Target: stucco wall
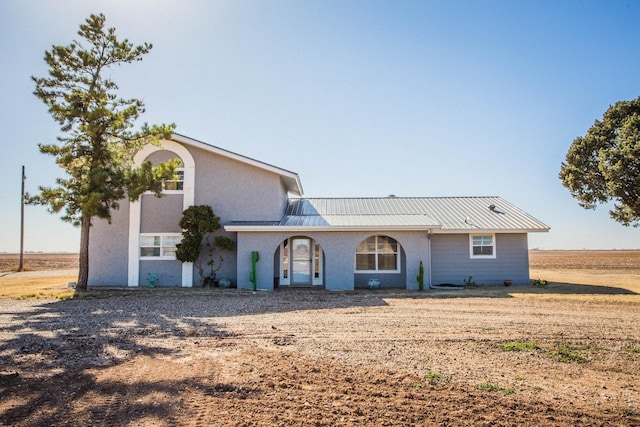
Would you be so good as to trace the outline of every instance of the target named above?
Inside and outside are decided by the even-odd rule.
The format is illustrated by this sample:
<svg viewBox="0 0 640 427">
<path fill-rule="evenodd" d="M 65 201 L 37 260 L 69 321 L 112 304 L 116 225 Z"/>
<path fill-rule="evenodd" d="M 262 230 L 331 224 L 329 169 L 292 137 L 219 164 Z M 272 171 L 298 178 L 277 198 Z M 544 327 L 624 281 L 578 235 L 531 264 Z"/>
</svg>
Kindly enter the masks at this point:
<svg viewBox="0 0 640 427">
<path fill-rule="evenodd" d="M 177 287 L 181 285 L 182 271 L 182 262 L 175 260 L 140 260 L 139 281 L 139 286 L 149 286 L 148 277 L 149 273 L 158 275 L 158 287 Z"/>
<path fill-rule="evenodd" d="M 89 286 L 127 286 L 128 254 L 128 232 L 129 202 L 123 199 L 120 203 L 120 210 L 112 210 L 112 220 L 111 225 L 105 220 L 95 218 L 90 231 L 89 252 Z"/>
<path fill-rule="evenodd" d="M 193 147 L 188 147 L 195 160 L 195 205 L 207 204 L 212 206 L 216 215 L 220 217 L 223 224 L 233 221 L 277 221 L 281 219 L 286 198 L 279 175 L 250 165 Z"/>
<path fill-rule="evenodd" d="M 159 198 L 152 194 L 144 194 L 141 198 L 141 212 L 140 233 L 181 233 L 182 231 L 179 225 L 183 210 L 183 194 L 166 194 Z"/>
<path fill-rule="evenodd" d="M 278 221 L 282 217 L 287 201 L 287 194 L 279 175 L 250 165 L 193 147 L 187 147 L 193 155 L 195 162 L 195 205 L 211 205 L 216 215 L 220 217 L 222 226 L 232 221 Z M 221 269 L 217 273 L 216 278 L 230 278 L 234 284 L 238 281 L 239 268 L 236 264 L 236 251 L 219 251 L 214 258 L 216 267 L 220 263 L 219 255 L 224 258 Z M 236 233 L 226 232 L 222 229 L 215 234 L 225 235 L 236 242 Z M 198 273 L 194 268 L 194 283 L 198 282 Z M 247 269 L 243 274 L 248 275 Z"/>
<path fill-rule="evenodd" d="M 287 192 L 279 175 L 199 148 L 184 146 L 194 158 L 195 165 L 194 204 L 211 205 L 216 215 L 220 217 L 222 226 L 232 221 L 253 220 L 277 221 L 281 218 L 287 203 Z M 125 199 L 121 202 L 122 210 L 114 214 L 114 224 L 110 226 L 99 220 L 92 231 L 91 247 L 94 253 L 90 261 L 90 285 L 126 285 L 128 270 L 129 203 Z M 166 194 L 162 199 L 146 193 L 140 199 L 140 233 L 181 233 L 179 223 L 184 207 L 182 194 Z M 178 261 L 158 260 L 139 260 L 139 285 L 146 286 L 148 272 L 160 274 L 160 285 L 172 286 L 180 281 L 181 265 Z M 220 255 L 224 258 L 221 269 L 217 273 L 217 278 L 230 278 L 235 284 L 237 280 L 236 251 L 220 251 L 214 255 L 215 268 L 220 264 Z M 160 150 L 150 154 L 145 160 L 149 160 L 155 165 L 176 157 L 172 151 Z M 215 234 L 223 234 L 235 241 L 235 233 L 227 233 L 221 229 Z M 194 267 L 193 281 L 196 285 L 200 279 Z M 207 261 L 203 256 L 203 265 Z"/>
<path fill-rule="evenodd" d="M 462 285 L 464 279 L 473 276 L 474 283 L 481 284 L 502 284 L 505 279 L 510 279 L 515 284 L 529 284 L 528 244 L 526 232 L 521 234 L 496 234 L 496 259 L 471 259 L 469 252 L 469 236 L 465 234 L 435 234 L 432 239 L 432 271 L 431 278 L 433 284 L 451 283 Z"/>
<path fill-rule="evenodd" d="M 251 268 L 251 251 L 259 251 L 260 257 L 257 267 L 258 289 L 265 290 L 273 290 L 273 278 L 278 276 L 277 264 L 274 260 L 279 246 L 284 239 L 300 235 L 312 238 L 322 246 L 324 257 L 325 289 L 338 291 L 345 290 L 353 290 L 356 284 L 355 263 L 355 251 L 359 244 L 366 238 L 372 235 L 378 234 L 390 236 L 399 242 L 402 248 L 401 273 L 366 273 L 366 280 L 373 277 L 379 276 L 383 278 L 383 287 L 385 282 L 391 287 L 400 287 L 408 289 L 417 289 L 417 283 L 415 279 L 418 273 L 418 265 L 421 260 L 427 265 L 428 253 L 428 244 L 426 232 L 318 232 L 290 233 L 277 231 L 273 232 L 254 233 L 246 232 L 238 233 L 237 261 L 238 271 L 238 287 L 250 289 L 249 272 Z M 365 277 L 364 273 L 357 276 Z"/>
</svg>

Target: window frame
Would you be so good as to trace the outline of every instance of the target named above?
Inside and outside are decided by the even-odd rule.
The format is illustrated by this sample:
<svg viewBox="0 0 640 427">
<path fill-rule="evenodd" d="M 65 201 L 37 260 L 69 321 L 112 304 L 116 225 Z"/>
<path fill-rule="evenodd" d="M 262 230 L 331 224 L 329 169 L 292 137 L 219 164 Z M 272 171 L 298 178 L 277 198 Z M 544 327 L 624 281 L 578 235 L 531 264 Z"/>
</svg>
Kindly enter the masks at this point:
<svg viewBox="0 0 640 427">
<path fill-rule="evenodd" d="M 469 234 L 469 253 L 470 259 L 495 259 L 497 255 L 497 250 L 496 233 L 475 233 L 473 234 Z M 483 245 L 485 244 L 478 245 L 474 245 L 474 237 L 490 237 L 491 239 L 492 254 L 489 255 L 485 254 L 474 254 L 474 247 L 487 247 L 490 245 Z"/>
<path fill-rule="evenodd" d="M 162 181 L 162 192 L 165 194 L 184 194 L 185 174 L 185 167 L 179 167 L 175 169 L 175 173 L 182 179 L 167 180 Z M 176 189 L 166 189 L 167 183 L 176 183 Z M 179 190 L 178 187 L 183 187 Z"/>
<path fill-rule="evenodd" d="M 140 233 L 139 237 L 138 250 L 139 260 L 176 260 L 175 252 L 171 255 L 165 255 L 165 249 L 171 247 L 165 244 L 165 239 L 169 238 L 173 238 L 177 237 L 180 238 L 176 244 L 182 240 L 182 233 Z M 160 237 L 160 245 L 142 245 L 142 237 Z M 160 248 L 160 255 L 156 256 L 142 255 L 142 248 Z"/>
<path fill-rule="evenodd" d="M 401 267 L 402 263 L 401 256 L 402 249 L 398 240 L 388 235 L 380 235 L 376 234 L 365 238 L 360 242 L 356 248 L 354 256 L 354 273 L 375 273 L 392 274 L 401 273 Z M 357 268 L 357 259 L 358 255 L 371 255 L 374 254 L 375 265 L 375 269 L 361 270 Z M 396 269 L 390 270 L 381 270 L 379 264 L 379 256 L 391 254 L 396 255 Z M 396 245 L 396 252 L 380 252 L 378 241 L 379 237 L 383 237 L 394 241 Z M 358 248 L 371 237 L 375 237 L 375 251 L 363 251 L 359 252 Z"/>
</svg>

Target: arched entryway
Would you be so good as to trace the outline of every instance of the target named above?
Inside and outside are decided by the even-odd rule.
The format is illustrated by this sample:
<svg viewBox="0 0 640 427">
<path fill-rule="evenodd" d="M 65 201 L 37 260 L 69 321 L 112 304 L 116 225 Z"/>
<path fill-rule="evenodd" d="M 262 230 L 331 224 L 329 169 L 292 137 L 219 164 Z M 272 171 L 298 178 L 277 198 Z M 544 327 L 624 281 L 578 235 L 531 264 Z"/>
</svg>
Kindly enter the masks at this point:
<svg viewBox="0 0 640 427">
<path fill-rule="evenodd" d="M 312 238 L 305 236 L 292 236 L 282 241 L 276 251 L 274 258 L 274 262 L 278 267 L 274 270 L 280 272 L 276 282 L 280 286 L 303 287 L 324 286 L 324 253 L 320 244 Z"/>
</svg>

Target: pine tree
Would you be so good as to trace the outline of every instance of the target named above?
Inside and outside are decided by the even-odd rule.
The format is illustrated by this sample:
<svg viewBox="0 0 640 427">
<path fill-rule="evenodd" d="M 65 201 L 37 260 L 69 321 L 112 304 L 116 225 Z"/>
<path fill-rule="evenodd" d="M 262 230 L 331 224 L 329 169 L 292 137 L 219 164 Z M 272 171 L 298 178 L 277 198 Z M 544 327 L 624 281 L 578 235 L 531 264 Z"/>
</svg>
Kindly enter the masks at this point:
<svg viewBox="0 0 640 427">
<path fill-rule="evenodd" d="M 54 46 L 46 52 L 44 59 L 49 68 L 47 77 L 32 77 L 36 87 L 34 94 L 45 103 L 49 112 L 58 123 L 62 132 L 57 144 L 39 145 L 40 151 L 55 157 L 55 161 L 65 172 L 65 178 L 58 178 L 54 187 L 41 187 L 38 195 L 28 197 L 31 203 L 46 205 L 53 214 L 64 210 L 63 220 L 81 227 L 78 290 L 86 290 L 88 279 L 90 226 L 93 218 L 111 219 L 111 211 L 118 208 L 123 199 L 136 200 L 143 193 L 150 190 L 159 196 L 162 190 L 162 181 L 173 178 L 177 164 L 173 161 L 154 167 L 148 162 L 133 168 L 133 155 L 147 143 L 156 143 L 172 135 L 175 125 L 143 126 L 137 132 L 133 129 L 136 121 L 144 111 L 144 104 L 138 99 L 121 99 L 116 93 L 119 87 L 106 74 L 111 67 L 140 60 L 153 48 L 148 42 L 136 47 L 126 39 L 119 41 L 113 28 L 105 29 L 105 15 L 90 15 L 78 32 L 81 39 L 66 46 Z"/>
</svg>

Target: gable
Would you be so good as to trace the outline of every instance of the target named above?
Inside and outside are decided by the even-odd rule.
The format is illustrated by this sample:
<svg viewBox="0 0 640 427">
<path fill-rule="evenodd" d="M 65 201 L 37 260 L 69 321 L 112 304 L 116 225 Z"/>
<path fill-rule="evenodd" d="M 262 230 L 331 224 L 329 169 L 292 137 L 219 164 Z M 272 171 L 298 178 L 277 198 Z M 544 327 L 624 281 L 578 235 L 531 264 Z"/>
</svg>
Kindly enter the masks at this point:
<svg viewBox="0 0 640 427">
<path fill-rule="evenodd" d="M 299 177 L 297 173 L 268 164 L 215 146 L 178 134 L 174 134 L 171 139 L 177 142 L 185 145 L 199 148 L 204 150 L 241 163 L 252 166 L 265 171 L 276 174 L 279 176 L 287 192 L 300 197 L 303 193 L 302 186 Z"/>
</svg>

